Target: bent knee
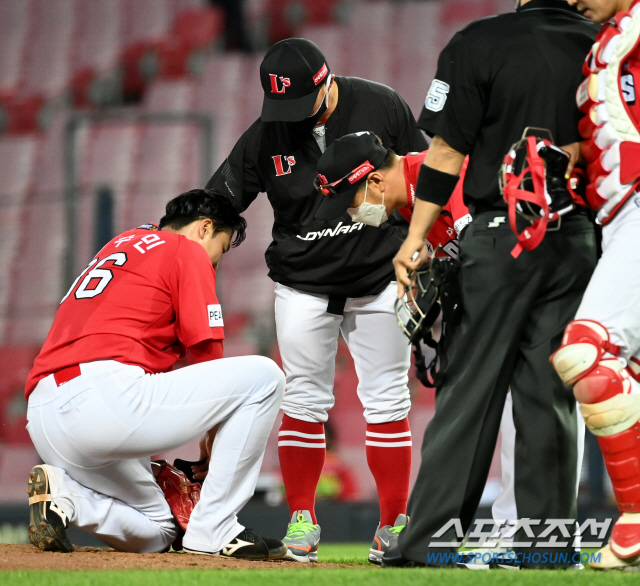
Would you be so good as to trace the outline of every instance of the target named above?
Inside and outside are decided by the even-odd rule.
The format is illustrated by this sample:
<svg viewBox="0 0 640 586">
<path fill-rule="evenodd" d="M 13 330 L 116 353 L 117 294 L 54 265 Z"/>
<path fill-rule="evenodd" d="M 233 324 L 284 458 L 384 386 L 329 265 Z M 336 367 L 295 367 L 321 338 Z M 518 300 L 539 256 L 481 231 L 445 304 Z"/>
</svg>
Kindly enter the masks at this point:
<svg viewBox="0 0 640 586">
<path fill-rule="evenodd" d="M 280 368 L 272 359 L 262 356 L 251 356 L 251 365 L 248 365 L 249 371 L 255 374 L 260 383 L 258 386 L 263 387 L 268 387 L 277 396 L 281 399 L 284 395 L 286 383 L 284 372 Z"/>
<path fill-rule="evenodd" d="M 597 436 L 605 437 L 617 434 L 627 430 L 634 426 L 640 419 L 640 395 L 634 394 L 618 394 L 607 400 L 593 404 L 581 404 L 580 409 L 588 429 Z"/>
</svg>

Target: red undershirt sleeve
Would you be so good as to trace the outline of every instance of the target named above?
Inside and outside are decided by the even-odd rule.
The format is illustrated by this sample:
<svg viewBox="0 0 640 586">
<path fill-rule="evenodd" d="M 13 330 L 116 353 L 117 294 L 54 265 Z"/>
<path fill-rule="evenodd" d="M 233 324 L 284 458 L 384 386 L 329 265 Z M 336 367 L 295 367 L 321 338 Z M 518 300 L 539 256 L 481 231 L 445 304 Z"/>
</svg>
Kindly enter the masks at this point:
<svg viewBox="0 0 640 586">
<path fill-rule="evenodd" d="M 199 363 L 223 358 L 223 340 L 219 339 L 214 340 L 205 340 L 186 349 L 189 364 L 197 364 Z"/>
</svg>

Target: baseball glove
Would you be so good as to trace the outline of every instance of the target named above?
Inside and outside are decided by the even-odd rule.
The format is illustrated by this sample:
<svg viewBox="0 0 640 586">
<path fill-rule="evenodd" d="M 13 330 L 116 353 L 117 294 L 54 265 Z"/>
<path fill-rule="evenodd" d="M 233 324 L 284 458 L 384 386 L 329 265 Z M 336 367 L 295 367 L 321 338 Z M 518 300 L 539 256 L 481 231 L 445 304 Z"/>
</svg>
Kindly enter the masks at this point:
<svg viewBox="0 0 640 586">
<path fill-rule="evenodd" d="M 191 514 L 194 508 L 200 499 L 201 487 L 201 483 L 195 483 L 190 481 L 185 474 L 164 460 L 153 462 L 156 481 L 162 490 L 174 516 L 182 530 L 186 530 L 187 525 Z"/>
</svg>

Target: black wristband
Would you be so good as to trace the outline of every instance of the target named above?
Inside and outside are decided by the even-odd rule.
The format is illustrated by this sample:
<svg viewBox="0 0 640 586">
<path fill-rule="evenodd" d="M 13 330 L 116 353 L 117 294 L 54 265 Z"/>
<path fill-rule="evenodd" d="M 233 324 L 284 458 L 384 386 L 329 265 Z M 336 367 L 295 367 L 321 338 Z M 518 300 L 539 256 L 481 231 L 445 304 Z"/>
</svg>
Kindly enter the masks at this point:
<svg viewBox="0 0 640 586">
<path fill-rule="evenodd" d="M 459 180 L 459 176 L 443 172 L 427 166 L 423 164 L 420 169 L 417 183 L 415 193 L 416 198 L 425 201 L 438 205 L 442 207 L 447 204 Z"/>
</svg>

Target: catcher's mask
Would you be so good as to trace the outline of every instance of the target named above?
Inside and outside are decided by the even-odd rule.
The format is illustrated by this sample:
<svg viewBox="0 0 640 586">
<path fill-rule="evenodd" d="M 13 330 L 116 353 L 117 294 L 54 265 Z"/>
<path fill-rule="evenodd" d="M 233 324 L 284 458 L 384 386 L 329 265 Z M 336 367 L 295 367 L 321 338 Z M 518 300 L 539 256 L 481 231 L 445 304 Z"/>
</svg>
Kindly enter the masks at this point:
<svg viewBox="0 0 640 586">
<path fill-rule="evenodd" d="M 432 269 L 435 256 L 413 274 L 412 285 L 403 299 L 398 299 L 395 304 L 395 311 L 398 323 L 400 327 L 409 340 L 410 344 L 419 344 L 431 330 L 440 312 L 439 295 L 439 289 L 434 282 L 434 274 Z"/>
<path fill-rule="evenodd" d="M 395 308 L 398 324 L 414 348 L 416 376 L 425 387 L 435 388 L 441 379 L 440 370 L 441 353 L 453 327 L 458 324 L 461 314 L 461 300 L 459 292 L 458 277 L 459 264 L 457 260 L 448 256 L 438 246 L 431 260 L 411 275 L 412 285 L 405 297 L 396 301 Z M 425 344 L 436 351 L 435 356 L 427 367 L 420 343 Z M 442 311 L 442 326 L 439 341 L 434 339 L 432 329 Z"/>
<path fill-rule="evenodd" d="M 509 210 L 509 220 L 512 229 L 518 238 L 518 243 L 511 253 L 516 259 L 523 249 L 532 250 L 538 246 L 544 238 L 549 222 L 558 222 L 562 216 L 572 211 L 577 203 L 582 203 L 579 196 L 574 190 L 580 179 L 581 171 L 576 171 L 568 181 L 565 177 L 570 158 L 567 153 L 553 144 L 553 138 L 549 130 L 536 128 L 526 128 L 520 141 L 512 145 L 502 164 L 499 176 L 500 188 Z M 519 233 L 516 224 L 516 214 L 523 217 L 531 224 Z"/>
</svg>

